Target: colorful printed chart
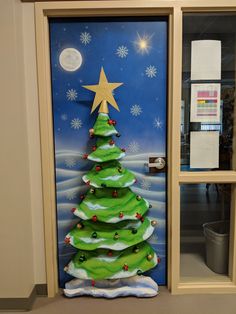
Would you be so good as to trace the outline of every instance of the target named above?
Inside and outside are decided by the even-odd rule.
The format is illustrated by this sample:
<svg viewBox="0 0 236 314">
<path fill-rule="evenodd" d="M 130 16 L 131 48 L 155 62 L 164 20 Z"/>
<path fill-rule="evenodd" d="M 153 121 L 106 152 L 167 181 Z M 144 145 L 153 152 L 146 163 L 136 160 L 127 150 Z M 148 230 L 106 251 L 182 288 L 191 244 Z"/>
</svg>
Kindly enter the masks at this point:
<svg viewBox="0 0 236 314">
<path fill-rule="evenodd" d="M 220 84 L 192 84 L 191 87 L 191 122 L 198 122 L 219 123 L 220 121 Z"/>
</svg>

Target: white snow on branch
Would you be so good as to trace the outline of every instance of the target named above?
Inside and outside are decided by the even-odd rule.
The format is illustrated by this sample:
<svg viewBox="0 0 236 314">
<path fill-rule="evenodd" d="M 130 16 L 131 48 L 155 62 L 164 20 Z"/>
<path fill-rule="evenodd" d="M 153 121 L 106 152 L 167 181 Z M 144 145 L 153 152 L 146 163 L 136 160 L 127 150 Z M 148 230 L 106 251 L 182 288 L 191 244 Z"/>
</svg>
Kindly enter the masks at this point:
<svg viewBox="0 0 236 314">
<path fill-rule="evenodd" d="M 104 209 L 108 208 L 107 207 L 99 205 L 100 204 L 94 204 L 90 202 L 86 201 L 84 201 L 83 204 L 87 206 L 90 210 Z"/>
<path fill-rule="evenodd" d="M 114 176 L 109 176 L 104 178 L 100 177 L 100 180 L 106 181 L 109 180 L 113 181 L 117 181 L 123 177 L 123 175 L 116 175 Z"/>
<path fill-rule="evenodd" d="M 97 243 L 102 242 L 106 240 L 105 238 L 101 238 L 97 239 L 89 237 L 80 237 L 80 241 L 84 242 L 85 243 Z"/>
<path fill-rule="evenodd" d="M 104 144 L 104 145 L 99 146 L 99 149 L 106 150 L 108 150 L 115 147 L 115 146 L 113 143 L 112 145 L 108 144 Z"/>
<path fill-rule="evenodd" d="M 120 257 L 118 256 L 113 256 L 101 255 L 96 258 L 97 260 L 104 261 L 110 263 L 115 261 Z"/>
</svg>

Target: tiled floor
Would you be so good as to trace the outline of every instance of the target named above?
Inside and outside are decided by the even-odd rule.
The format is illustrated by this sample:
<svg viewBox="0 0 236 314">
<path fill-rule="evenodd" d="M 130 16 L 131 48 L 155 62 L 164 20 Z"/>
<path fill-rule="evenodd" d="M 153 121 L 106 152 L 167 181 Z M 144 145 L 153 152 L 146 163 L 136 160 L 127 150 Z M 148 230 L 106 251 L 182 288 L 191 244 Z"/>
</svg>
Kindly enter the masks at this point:
<svg viewBox="0 0 236 314">
<path fill-rule="evenodd" d="M 32 312 L 34 314 L 68 314 L 72 313 L 85 314 L 223 314 L 236 314 L 236 295 L 193 295 L 175 296 L 171 295 L 165 287 L 161 287 L 160 293 L 157 297 L 149 299 L 126 298 L 122 298 L 110 300 L 104 299 L 98 299 L 87 297 L 68 299 L 60 295 L 52 299 L 44 298 L 38 298 L 35 303 Z"/>
</svg>

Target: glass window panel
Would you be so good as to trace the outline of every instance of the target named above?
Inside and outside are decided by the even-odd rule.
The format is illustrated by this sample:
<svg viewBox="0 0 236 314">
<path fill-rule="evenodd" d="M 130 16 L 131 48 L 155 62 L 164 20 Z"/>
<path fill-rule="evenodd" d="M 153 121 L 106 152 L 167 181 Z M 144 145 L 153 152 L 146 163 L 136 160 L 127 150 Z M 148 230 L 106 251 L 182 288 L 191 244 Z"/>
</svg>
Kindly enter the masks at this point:
<svg viewBox="0 0 236 314">
<path fill-rule="evenodd" d="M 231 199 L 231 184 L 209 184 L 181 184 L 181 212 L 180 235 L 180 277 L 181 282 L 203 281 L 229 281 L 228 275 L 229 271 L 228 267 L 229 261 L 229 236 L 230 232 L 229 228 Z"/>
<path fill-rule="evenodd" d="M 233 134 L 233 130 L 236 117 L 234 112 L 235 94 L 235 74 L 236 65 L 235 61 L 236 55 L 236 15 L 231 13 L 185 13 L 183 21 L 183 55 L 182 78 L 182 94 L 181 117 L 181 167 L 182 171 L 201 171 L 213 169 L 216 170 L 229 170 L 235 168 L 232 161 L 234 141 Z M 221 42 L 221 79 L 202 80 L 191 80 L 191 43 L 196 40 L 217 40 Z M 212 123 L 208 121 L 202 122 L 190 122 L 191 84 L 200 84 L 202 83 L 220 83 L 221 102 L 220 103 L 220 114 L 218 122 Z M 202 131 L 206 132 L 219 131 L 219 166 L 206 168 L 190 168 L 190 133 L 193 131 Z"/>
</svg>

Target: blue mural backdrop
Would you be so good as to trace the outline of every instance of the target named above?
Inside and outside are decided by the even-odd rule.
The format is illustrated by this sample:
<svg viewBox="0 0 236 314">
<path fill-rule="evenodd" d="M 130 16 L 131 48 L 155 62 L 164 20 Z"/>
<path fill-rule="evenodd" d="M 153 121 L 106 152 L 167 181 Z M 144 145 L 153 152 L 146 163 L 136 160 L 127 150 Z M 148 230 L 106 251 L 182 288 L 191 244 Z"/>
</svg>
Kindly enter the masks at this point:
<svg viewBox="0 0 236 314">
<path fill-rule="evenodd" d="M 81 158 L 84 153 L 90 152 L 93 142 L 89 138 L 88 130 L 93 126 L 98 113 L 89 114 L 95 94 L 85 89 L 81 85 L 97 84 L 101 67 L 103 65 L 108 81 L 113 82 L 124 82 L 122 86 L 115 90 L 114 95 L 120 109 L 120 113 L 110 106 L 110 117 L 118 122 L 116 128 L 122 135 L 116 142 L 118 146 L 126 148 L 127 154 L 122 161 L 123 165 L 135 173 L 138 180 L 137 184 L 132 187 L 133 191 L 145 197 L 153 206 L 148 215 L 158 220 L 158 226 L 154 234 L 149 240 L 161 259 L 161 263 L 149 273 L 158 284 L 166 284 L 166 174 L 149 175 L 146 165 L 150 156 L 165 156 L 166 150 L 166 119 L 167 87 L 167 20 L 161 17 L 149 19 L 141 17 L 135 19 L 131 18 L 93 19 L 69 19 L 61 18 L 50 19 L 51 74 L 53 106 L 56 177 L 59 281 L 60 287 L 64 287 L 64 283 L 72 278 L 62 270 L 76 251 L 73 247 L 64 245 L 64 238 L 68 231 L 75 225 L 78 220 L 70 211 L 80 200 L 80 195 L 84 193 L 87 188 L 80 178 L 92 167 L 92 163 Z"/>
</svg>

